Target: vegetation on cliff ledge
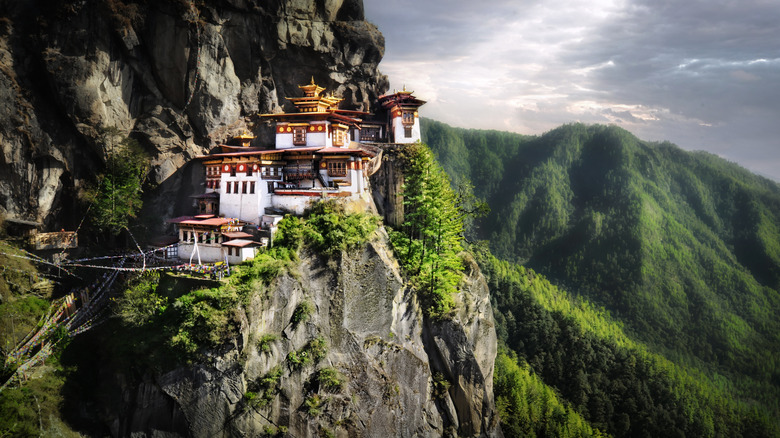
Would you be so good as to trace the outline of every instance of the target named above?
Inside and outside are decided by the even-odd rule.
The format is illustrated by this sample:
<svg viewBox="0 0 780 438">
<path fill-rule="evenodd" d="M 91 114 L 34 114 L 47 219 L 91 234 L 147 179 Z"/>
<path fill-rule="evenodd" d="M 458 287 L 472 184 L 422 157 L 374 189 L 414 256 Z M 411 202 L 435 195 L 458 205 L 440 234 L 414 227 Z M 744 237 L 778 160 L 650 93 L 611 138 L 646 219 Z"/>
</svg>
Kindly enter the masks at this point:
<svg viewBox="0 0 780 438">
<path fill-rule="evenodd" d="M 457 195 L 451 188 L 449 178 L 435 159 L 429 148 L 422 144 L 406 145 L 405 181 L 403 186 L 404 206 L 404 222 L 398 231 L 391 232 L 390 237 L 399 260 L 413 284 L 420 292 L 423 309 L 428 316 L 436 319 L 445 317 L 451 311 L 454 304 L 452 297 L 462 277 L 463 267 L 458 254 L 462 251 L 463 227 L 463 213 L 460 208 Z"/>
<path fill-rule="evenodd" d="M 238 308 L 246 305 L 251 294 L 263 291 L 278 275 L 294 269 L 298 252 L 304 244 L 323 254 L 332 256 L 342 251 L 352 249 L 366 242 L 380 222 L 377 216 L 363 213 L 346 214 L 342 206 L 334 202 L 315 203 L 303 217 L 288 216 L 281 221 L 273 247 L 258 254 L 254 259 L 230 268 L 232 273 L 225 283 L 210 286 L 202 280 L 149 273 L 131 280 L 125 293 L 117 301 L 117 309 L 123 323 L 116 329 L 123 333 L 121 342 L 109 342 L 118 350 L 116 357 L 142 357 L 142 360 L 132 359 L 127 365 L 156 368 L 172 366 L 182 359 L 195 360 L 203 348 L 214 348 L 237 334 L 239 323 Z"/>
<path fill-rule="evenodd" d="M 95 182 L 84 192 L 84 200 L 90 204 L 87 216 L 91 225 L 98 231 L 110 235 L 116 235 L 130 225 L 130 221 L 136 217 L 143 204 L 142 198 L 143 188 L 150 170 L 149 158 L 135 139 L 127 138 L 117 141 L 120 132 L 115 128 L 110 128 L 102 131 L 102 147 L 107 151 L 106 166 L 104 172 L 100 174 Z"/>
</svg>

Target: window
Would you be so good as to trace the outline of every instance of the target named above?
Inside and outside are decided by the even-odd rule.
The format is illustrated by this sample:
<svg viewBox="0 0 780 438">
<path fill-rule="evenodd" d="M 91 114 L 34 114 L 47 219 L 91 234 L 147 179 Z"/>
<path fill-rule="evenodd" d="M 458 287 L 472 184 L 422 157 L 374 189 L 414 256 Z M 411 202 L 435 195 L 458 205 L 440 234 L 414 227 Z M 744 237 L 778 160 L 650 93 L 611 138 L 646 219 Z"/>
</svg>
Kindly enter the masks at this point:
<svg viewBox="0 0 780 438">
<path fill-rule="evenodd" d="M 328 171 L 328 175 L 332 177 L 342 177 L 346 176 L 346 171 L 347 169 L 346 162 L 338 162 L 332 161 L 327 163 Z"/>
<path fill-rule="evenodd" d="M 361 141 L 376 141 L 380 138 L 380 133 L 379 128 L 371 127 L 366 127 L 360 130 L 360 135 Z"/>
<path fill-rule="evenodd" d="M 253 167 L 250 163 L 250 165 L 247 165 L 246 176 L 252 176 L 253 174 Z"/>
<path fill-rule="evenodd" d="M 247 183 L 245 180 L 242 184 L 242 194 L 246 194 L 247 192 Z"/>
<path fill-rule="evenodd" d="M 402 115 L 402 123 L 405 125 L 413 125 L 414 123 L 414 113 L 410 111 L 404 111 Z"/>
<path fill-rule="evenodd" d="M 236 181 L 233 183 L 234 187 L 234 193 L 237 194 L 239 193 L 239 183 L 240 182 Z"/>
<path fill-rule="evenodd" d="M 236 177 L 236 166 L 232 165 L 234 166 L 230 166 L 230 176 Z"/>
<path fill-rule="evenodd" d="M 255 192 L 255 182 L 253 181 L 251 182 L 250 183 L 250 194 L 254 194 Z"/>
<path fill-rule="evenodd" d="M 411 138 L 412 136 L 412 127 L 410 126 L 405 126 L 404 128 L 404 132 L 405 138 Z"/>
<path fill-rule="evenodd" d="M 226 194 L 230 194 L 231 192 L 231 186 L 230 182 L 227 182 L 226 185 Z"/>
<path fill-rule="evenodd" d="M 307 127 L 303 126 L 293 127 L 293 144 L 297 146 L 306 145 L 306 135 Z"/>
<path fill-rule="evenodd" d="M 340 129 L 334 129 L 333 133 L 334 135 L 333 140 L 333 144 L 337 146 L 343 146 L 345 142 L 346 132 Z"/>
</svg>

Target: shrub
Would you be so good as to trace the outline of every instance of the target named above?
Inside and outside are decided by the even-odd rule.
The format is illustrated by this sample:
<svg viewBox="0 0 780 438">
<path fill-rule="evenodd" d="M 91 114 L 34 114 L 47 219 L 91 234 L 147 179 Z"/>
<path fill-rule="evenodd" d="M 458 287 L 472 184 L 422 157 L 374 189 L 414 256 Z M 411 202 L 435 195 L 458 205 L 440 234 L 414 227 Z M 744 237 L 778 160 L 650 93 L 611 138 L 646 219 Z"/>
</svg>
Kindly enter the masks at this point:
<svg viewBox="0 0 780 438">
<path fill-rule="evenodd" d="M 287 357 L 287 361 L 290 367 L 295 370 L 301 369 L 309 364 L 316 363 L 324 359 L 327 354 L 327 341 L 321 336 L 318 337 L 310 341 L 302 348 L 296 351 L 290 352 Z"/>
<path fill-rule="evenodd" d="M 276 334 L 264 334 L 257 343 L 257 347 L 260 352 L 270 352 L 270 344 L 278 340 L 279 338 Z"/>
<path fill-rule="evenodd" d="M 244 399 L 248 405 L 258 408 L 262 408 L 270 403 L 278 392 L 278 384 L 283 372 L 280 366 L 276 366 L 265 375 L 248 385 L 248 390 L 244 395 Z"/>
<path fill-rule="evenodd" d="M 315 417 L 321 415 L 323 405 L 329 400 L 322 397 L 318 394 L 312 394 L 305 399 L 303 404 L 308 415 Z"/>
<path fill-rule="evenodd" d="M 293 313 L 291 319 L 291 323 L 293 327 L 297 327 L 301 323 L 306 321 L 314 311 L 314 306 L 308 301 L 301 301 L 297 306 Z"/>
<path fill-rule="evenodd" d="M 331 367 L 327 367 L 319 370 L 315 376 L 315 380 L 320 388 L 340 392 L 344 386 L 345 380 L 344 376 L 335 369 Z"/>
<path fill-rule="evenodd" d="M 346 214 L 342 205 L 332 201 L 316 202 L 312 207 L 305 212 L 304 218 L 288 216 L 279 223 L 274 243 L 275 247 L 281 246 L 297 251 L 304 242 L 328 256 L 336 255 L 343 251 L 353 249 L 366 242 L 371 234 L 381 224 L 381 219 L 377 215 L 361 213 Z"/>
<path fill-rule="evenodd" d="M 439 399 L 444 399 L 448 394 L 449 389 L 451 386 L 451 382 L 447 380 L 443 374 L 438 372 L 433 375 L 433 394 L 434 398 Z"/>
</svg>

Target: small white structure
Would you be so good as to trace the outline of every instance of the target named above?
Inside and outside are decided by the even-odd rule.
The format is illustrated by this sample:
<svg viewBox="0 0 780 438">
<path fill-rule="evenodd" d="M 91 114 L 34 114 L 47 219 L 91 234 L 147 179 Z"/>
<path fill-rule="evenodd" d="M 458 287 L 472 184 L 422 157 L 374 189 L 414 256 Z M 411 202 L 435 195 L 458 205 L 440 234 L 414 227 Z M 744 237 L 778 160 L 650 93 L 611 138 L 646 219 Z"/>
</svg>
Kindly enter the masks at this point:
<svg viewBox="0 0 780 438">
<path fill-rule="evenodd" d="M 409 144 L 421 141 L 421 133 L 419 119 L 418 110 L 425 102 L 416 98 L 404 88 L 404 90 L 393 94 L 385 95 L 379 97 L 379 103 L 388 111 L 390 142 L 404 144 Z"/>
<path fill-rule="evenodd" d="M 228 262 L 234 264 L 240 263 L 244 261 L 253 259 L 257 253 L 260 243 L 254 241 L 243 239 L 234 239 L 236 240 L 231 240 L 222 244 L 226 251 Z"/>
<path fill-rule="evenodd" d="M 199 215 L 201 216 L 175 218 L 168 221 L 177 225 L 179 234 L 178 257 L 190 263 L 212 263 L 226 260 L 227 254 L 224 245 L 228 240 L 231 233 L 240 232 L 245 223 L 237 219 L 222 218 L 211 215 Z"/>
</svg>

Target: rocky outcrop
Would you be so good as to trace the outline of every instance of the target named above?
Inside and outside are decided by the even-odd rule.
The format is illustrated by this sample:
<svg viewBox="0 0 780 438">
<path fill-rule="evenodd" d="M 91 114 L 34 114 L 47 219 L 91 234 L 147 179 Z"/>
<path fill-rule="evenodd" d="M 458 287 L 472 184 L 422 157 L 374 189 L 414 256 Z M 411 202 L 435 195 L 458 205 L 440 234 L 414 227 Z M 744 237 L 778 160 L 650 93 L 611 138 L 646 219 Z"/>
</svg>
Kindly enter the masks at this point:
<svg viewBox="0 0 780 438">
<path fill-rule="evenodd" d="M 492 373 L 496 350 L 496 335 L 486 283 L 473 261 L 466 260 L 468 274 L 456 299 L 459 309 L 453 320 L 437 322 L 424 319 L 413 291 L 404 285 L 398 267 L 387 246 L 387 235 L 381 229 L 374 240 L 361 249 L 342 256 L 338 262 L 303 252 L 299 266 L 276 280 L 266 291 L 257 291 L 240 313 L 243 327 L 233 345 L 214 355 L 210 363 L 181 368 L 134 385 L 120 384 L 122 392 L 107 398 L 127 401 L 109 416 L 112 436 L 191 436 L 195 437 L 254 436 L 287 430 L 287 436 L 391 437 L 434 436 L 501 436 L 492 396 Z M 295 366 L 289 354 L 300 354 L 315 339 L 324 339 L 327 351 L 323 359 L 301 366 Z M 248 392 L 257 390 L 261 379 L 278 370 L 278 387 L 266 404 L 252 404 Z M 316 377 L 320 369 L 336 369 L 343 381 L 341 388 L 327 388 Z M 312 314 L 297 326 L 291 322 L 294 311 L 303 301 L 312 304 Z M 272 338 L 260 349 L 258 341 Z"/>
<path fill-rule="evenodd" d="M 389 145 L 381 145 L 381 154 L 379 166 L 370 177 L 371 191 L 374 203 L 379 214 L 383 217 L 384 223 L 394 227 L 400 226 L 404 221 L 403 191 L 405 159 L 403 145 L 387 144 Z"/>
<path fill-rule="evenodd" d="M 50 227 L 72 226 L 83 217 L 77 195 L 101 171 L 113 143 L 105 134 L 115 127 L 120 137 L 129 136 L 139 140 L 151 157 L 154 191 L 147 194 L 149 208 L 160 218 L 173 215 L 187 193 L 182 184 L 181 170 L 191 159 L 245 128 L 259 134 L 258 145 L 270 140 L 267 129 L 255 116 L 289 106 L 284 97 L 300 94 L 297 86 L 312 79 L 345 98 L 344 108 L 369 110 L 376 97 L 387 89 L 387 79 L 376 70 L 384 49 L 382 34 L 365 20 L 361 0 L 281 0 L 262 2 L 235 0 L 196 2 L 170 0 L 157 2 L 129 0 L 39 1 L 2 1 L 0 8 L 0 215 L 43 222 Z"/>
</svg>

